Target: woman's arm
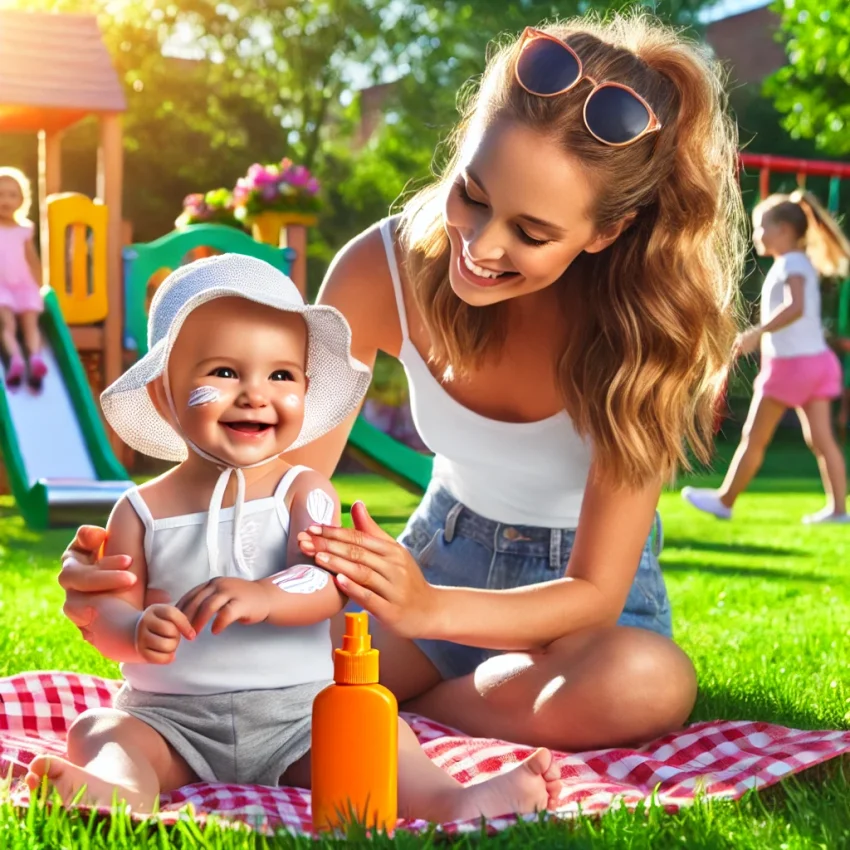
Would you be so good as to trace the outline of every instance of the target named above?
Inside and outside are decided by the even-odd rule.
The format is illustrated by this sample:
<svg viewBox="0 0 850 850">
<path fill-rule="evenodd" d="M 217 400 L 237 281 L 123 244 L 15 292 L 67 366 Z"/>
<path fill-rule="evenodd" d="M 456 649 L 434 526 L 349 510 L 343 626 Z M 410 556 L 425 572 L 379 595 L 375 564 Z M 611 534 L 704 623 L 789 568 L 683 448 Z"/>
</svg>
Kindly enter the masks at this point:
<svg viewBox="0 0 850 850">
<path fill-rule="evenodd" d="M 355 529 L 324 528 L 298 537 L 305 553 L 314 554 L 318 563 L 339 574 L 338 583 L 345 593 L 396 633 L 404 637 L 441 639 L 496 650 L 528 650 L 544 647 L 556 639 L 582 629 L 615 624 L 625 604 L 650 531 L 661 488 L 660 482 L 638 490 L 619 487 L 591 468 L 575 542 L 564 579 L 512 590 L 483 590 L 432 586 L 426 581 L 411 554 L 375 525 L 360 502 L 351 507 Z"/>
<path fill-rule="evenodd" d="M 316 303 L 335 307 L 344 315 L 352 330 L 351 355 L 373 369 L 378 350 L 397 356 L 402 342 L 393 288 L 379 227 L 375 226 L 347 244 L 336 256 L 329 269 L 318 295 Z M 341 457 L 359 410 L 328 434 L 293 452 L 285 454 L 286 460 L 294 465 L 302 464 L 316 470 L 327 478 L 331 477 Z"/>
</svg>

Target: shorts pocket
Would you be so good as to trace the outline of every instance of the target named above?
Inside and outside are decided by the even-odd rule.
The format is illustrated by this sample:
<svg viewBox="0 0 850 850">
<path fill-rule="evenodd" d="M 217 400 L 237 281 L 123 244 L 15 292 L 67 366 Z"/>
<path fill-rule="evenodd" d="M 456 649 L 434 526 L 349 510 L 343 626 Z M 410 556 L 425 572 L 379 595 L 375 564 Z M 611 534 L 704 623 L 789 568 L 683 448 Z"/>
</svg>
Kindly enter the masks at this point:
<svg viewBox="0 0 850 850">
<path fill-rule="evenodd" d="M 626 602 L 624 613 L 642 616 L 656 616 L 669 609 L 669 601 L 662 573 L 656 557 L 649 543 L 641 555 L 641 560 Z"/>
</svg>

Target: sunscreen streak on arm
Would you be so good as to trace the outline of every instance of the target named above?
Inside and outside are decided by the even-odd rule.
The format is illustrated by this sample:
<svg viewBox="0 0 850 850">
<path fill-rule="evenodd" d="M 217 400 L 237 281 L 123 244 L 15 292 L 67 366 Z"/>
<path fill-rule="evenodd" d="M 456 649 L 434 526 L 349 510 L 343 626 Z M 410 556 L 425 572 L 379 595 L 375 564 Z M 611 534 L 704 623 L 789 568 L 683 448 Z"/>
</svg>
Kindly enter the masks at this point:
<svg viewBox="0 0 850 850">
<path fill-rule="evenodd" d="M 308 494 L 306 502 L 307 513 L 313 521 L 320 525 L 328 525 L 333 522 L 334 512 L 334 503 L 330 496 L 324 491 L 320 489 L 314 489 Z"/>
<path fill-rule="evenodd" d="M 280 589 L 288 593 L 311 594 L 321 590 L 328 584 L 328 573 L 316 567 L 308 565 L 299 565 L 286 570 L 272 581 Z"/>
</svg>

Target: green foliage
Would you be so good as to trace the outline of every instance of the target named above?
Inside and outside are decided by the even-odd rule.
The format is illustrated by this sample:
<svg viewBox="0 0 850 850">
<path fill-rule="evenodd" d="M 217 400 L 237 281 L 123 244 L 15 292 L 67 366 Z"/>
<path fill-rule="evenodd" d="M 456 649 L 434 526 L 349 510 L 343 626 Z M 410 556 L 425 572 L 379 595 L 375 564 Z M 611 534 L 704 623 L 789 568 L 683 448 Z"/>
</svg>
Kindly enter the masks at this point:
<svg viewBox="0 0 850 850">
<path fill-rule="evenodd" d="M 782 34 L 787 40 L 788 65 L 776 72 L 766 85 L 766 91 L 773 97 L 777 107 L 784 115 L 784 125 L 795 138 L 813 139 L 820 151 L 837 157 L 850 155 L 850 5 L 844 0 L 776 0 L 773 9 L 782 16 Z"/>
</svg>

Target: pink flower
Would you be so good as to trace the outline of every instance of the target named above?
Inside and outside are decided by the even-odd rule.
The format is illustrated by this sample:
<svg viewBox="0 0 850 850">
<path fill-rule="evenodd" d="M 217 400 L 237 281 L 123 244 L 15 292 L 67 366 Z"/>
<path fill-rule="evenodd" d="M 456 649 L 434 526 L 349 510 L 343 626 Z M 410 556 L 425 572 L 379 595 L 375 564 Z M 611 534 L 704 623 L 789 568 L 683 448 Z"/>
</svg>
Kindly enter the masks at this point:
<svg viewBox="0 0 850 850">
<path fill-rule="evenodd" d="M 314 195 L 318 193 L 319 189 L 319 183 L 317 179 L 311 177 L 306 184 L 306 190 L 309 194 Z"/>
<path fill-rule="evenodd" d="M 278 189 L 277 185 L 272 184 L 263 186 L 261 191 L 262 197 L 266 200 L 271 201 L 275 199 L 278 195 Z"/>
<path fill-rule="evenodd" d="M 310 178 L 310 172 L 302 165 L 297 165 L 287 171 L 286 178 L 287 180 L 292 186 L 301 187 L 306 185 Z"/>
</svg>

